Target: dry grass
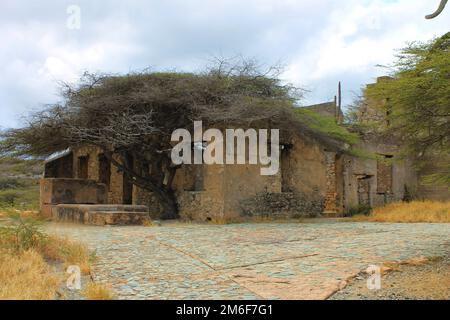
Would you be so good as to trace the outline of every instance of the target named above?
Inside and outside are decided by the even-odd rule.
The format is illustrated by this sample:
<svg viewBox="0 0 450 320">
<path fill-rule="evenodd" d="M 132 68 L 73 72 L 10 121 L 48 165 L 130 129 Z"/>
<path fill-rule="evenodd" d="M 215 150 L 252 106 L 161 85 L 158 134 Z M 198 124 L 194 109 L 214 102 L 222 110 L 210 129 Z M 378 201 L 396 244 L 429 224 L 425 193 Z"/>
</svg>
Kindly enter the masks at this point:
<svg viewBox="0 0 450 320">
<path fill-rule="evenodd" d="M 48 235 L 42 232 L 38 222 L 27 214 L 26 218 L 21 214 L 12 216 L 8 214 L 8 219 L 0 225 L 0 299 L 54 299 L 57 286 L 62 280 L 55 276 L 55 271 L 50 268 L 48 263 L 53 262 L 66 266 L 73 265 L 78 265 L 84 274 L 88 274 L 95 255 L 90 253 L 85 245 L 66 239 Z"/>
<path fill-rule="evenodd" d="M 40 251 L 45 258 L 49 260 L 60 262 L 64 263 L 65 268 L 70 265 L 78 265 L 80 269 L 83 274 L 89 274 L 91 266 L 91 264 L 95 258 L 95 253 L 90 253 L 86 245 L 66 239 L 53 236 L 48 236 L 47 240 L 44 246 L 40 247 Z"/>
<path fill-rule="evenodd" d="M 97 283 L 90 283 L 83 292 L 83 295 L 89 300 L 110 300 L 114 299 L 114 296 L 109 288 L 101 284 Z"/>
<path fill-rule="evenodd" d="M 375 208 L 369 216 L 356 216 L 354 219 L 358 221 L 386 222 L 409 223 L 418 223 L 422 222 L 429 223 L 450 223 L 450 202 L 426 201 L 416 201 L 408 203 L 401 202 L 397 203 L 393 203 L 383 207 Z"/>
<path fill-rule="evenodd" d="M 31 250 L 18 254 L 13 254 L 3 250 L 0 253 L 0 300 L 10 299 L 17 300 L 43 300 L 54 299 L 56 290 L 61 280 L 51 272 L 49 267 L 43 258 L 38 252 Z"/>
<path fill-rule="evenodd" d="M 37 221 L 43 221 L 48 220 L 48 218 L 44 218 L 39 210 L 21 210 L 10 207 L 1 207 L 0 210 L 0 218 L 7 218 L 14 215 L 19 215 L 24 219 L 33 219 Z"/>
</svg>

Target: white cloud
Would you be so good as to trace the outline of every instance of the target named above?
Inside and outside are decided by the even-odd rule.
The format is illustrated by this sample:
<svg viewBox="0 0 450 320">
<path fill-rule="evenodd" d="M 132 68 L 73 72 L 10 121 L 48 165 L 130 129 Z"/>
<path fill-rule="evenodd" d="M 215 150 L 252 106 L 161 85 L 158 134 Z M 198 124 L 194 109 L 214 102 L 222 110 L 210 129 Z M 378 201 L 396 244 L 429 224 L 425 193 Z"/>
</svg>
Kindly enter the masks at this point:
<svg viewBox="0 0 450 320">
<path fill-rule="evenodd" d="M 438 2 L 421 0 L 348 0 L 344 1 L 322 0 L 313 1 L 287 0 L 218 0 L 212 1 L 190 0 L 147 1 L 139 0 L 96 2 L 85 0 L 77 1 L 81 8 L 81 30 L 66 29 L 67 7 L 72 1 L 41 1 L 37 2 L 2 0 L 0 10 L 0 95 L 1 126 L 18 126 L 17 117 L 44 103 L 50 103 L 58 100 L 57 80 L 74 81 L 83 71 L 126 72 L 153 66 L 168 69 L 195 69 L 204 64 L 211 54 L 253 56 L 268 64 L 281 60 L 288 66 L 284 76 L 286 80 L 313 90 L 304 103 L 314 103 L 332 98 L 338 80 L 343 80 L 345 97 L 348 103 L 352 92 L 382 73 L 375 65 L 392 62 L 394 50 L 403 46 L 406 41 L 429 39 L 447 32 L 449 10 L 436 20 L 425 20 L 424 15 L 435 10 Z"/>
</svg>

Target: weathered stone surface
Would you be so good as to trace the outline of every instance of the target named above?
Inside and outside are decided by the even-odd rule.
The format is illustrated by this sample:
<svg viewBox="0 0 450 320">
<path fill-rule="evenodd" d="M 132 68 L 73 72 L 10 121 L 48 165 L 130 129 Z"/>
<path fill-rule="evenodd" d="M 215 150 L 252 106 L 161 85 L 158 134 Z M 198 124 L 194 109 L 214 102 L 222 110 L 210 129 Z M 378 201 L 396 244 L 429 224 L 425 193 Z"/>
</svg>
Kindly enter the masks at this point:
<svg viewBox="0 0 450 320">
<path fill-rule="evenodd" d="M 259 194 L 254 198 L 245 200 L 241 202 L 243 216 L 254 216 L 277 217 L 312 217 L 320 215 L 323 211 L 324 205 L 324 199 L 318 194 L 310 195 L 306 195 L 290 192 L 286 193 L 265 193 Z"/>
<path fill-rule="evenodd" d="M 92 212 L 88 212 L 86 224 L 102 226 L 103 225 L 142 225 L 146 222 L 150 221 L 149 214 L 146 212 L 132 212 L 128 211 L 120 212 L 103 212 L 96 211 Z"/>
<path fill-rule="evenodd" d="M 123 205 L 67 205 L 64 204 L 60 205 L 52 206 L 52 216 L 54 221 L 63 222 L 70 222 L 84 224 L 103 226 L 104 225 L 141 225 L 151 220 L 150 219 L 147 207 L 143 206 Z"/>
<path fill-rule="evenodd" d="M 96 182 L 92 180 L 73 179 L 61 178 L 45 178 L 40 180 L 41 190 L 41 202 L 44 204 L 58 204 L 62 203 L 73 204 L 101 204 L 106 203 L 106 192 L 105 185 Z"/>
<path fill-rule="evenodd" d="M 106 185 L 90 180 L 59 178 L 44 178 L 40 180 L 40 195 L 41 211 L 45 216 L 49 217 L 51 213 L 51 206 L 63 203 L 66 204 L 103 204 L 107 202 L 107 198 Z"/>
</svg>

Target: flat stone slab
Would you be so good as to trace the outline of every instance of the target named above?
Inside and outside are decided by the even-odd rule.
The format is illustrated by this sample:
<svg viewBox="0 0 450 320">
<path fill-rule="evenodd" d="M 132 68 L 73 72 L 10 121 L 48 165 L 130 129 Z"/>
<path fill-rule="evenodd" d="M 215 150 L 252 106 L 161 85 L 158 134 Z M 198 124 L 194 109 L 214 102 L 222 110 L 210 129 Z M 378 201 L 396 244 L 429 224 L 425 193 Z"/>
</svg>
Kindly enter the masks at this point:
<svg viewBox="0 0 450 320">
<path fill-rule="evenodd" d="M 67 204 L 61 204 L 52 207 L 52 217 L 55 222 L 67 222 L 92 225 L 100 226 L 109 225 L 142 225 L 146 222 L 150 221 L 148 207 L 137 205 L 89 205 Z"/>
<path fill-rule="evenodd" d="M 86 242 L 91 249 L 97 252 L 98 260 L 93 267 L 93 277 L 95 281 L 111 284 L 119 299 L 326 299 L 345 284 L 345 280 L 372 265 L 377 265 L 389 261 L 402 261 L 421 256 L 431 257 L 447 255 L 450 250 L 450 224 L 391 224 L 356 222 L 338 222 L 322 220 L 318 223 L 284 223 L 221 225 L 171 224 L 151 228 L 138 226 L 102 228 L 93 226 L 51 224 L 46 227 L 49 232 Z"/>
<path fill-rule="evenodd" d="M 87 211 L 119 211 L 140 212 L 144 212 L 149 213 L 149 208 L 144 205 L 138 205 L 106 204 L 58 204 L 57 207 L 64 208 L 76 208 Z"/>
</svg>

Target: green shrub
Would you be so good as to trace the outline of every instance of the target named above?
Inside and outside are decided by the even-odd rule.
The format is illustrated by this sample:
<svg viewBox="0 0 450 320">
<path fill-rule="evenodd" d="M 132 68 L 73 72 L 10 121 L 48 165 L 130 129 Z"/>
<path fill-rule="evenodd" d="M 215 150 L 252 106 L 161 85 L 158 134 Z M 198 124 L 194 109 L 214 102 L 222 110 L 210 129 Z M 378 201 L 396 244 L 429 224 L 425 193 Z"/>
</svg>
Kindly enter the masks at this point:
<svg viewBox="0 0 450 320">
<path fill-rule="evenodd" d="M 0 206 L 11 206 L 15 205 L 17 201 L 21 196 L 20 192 L 16 190 L 10 189 L 8 190 L 4 190 L 0 191 Z"/>
<path fill-rule="evenodd" d="M 21 188 L 25 186 L 24 182 L 16 178 L 0 178 L 0 190 L 12 189 L 16 189 Z"/>
<path fill-rule="evenodd" d="M 17 209 L 28 210 L 37 210 L 39 207 L 39 185 L 33 185 L 31 186 L 27 186 L 20 189 L 12 189 L 0 190 L 0 208 L 4 208 L 13 207 Z"/>
<path fill-rule="evenodd" d="M 47 236 L 38 229 L 39 222 L 30 218 L 22 218 L 19 213 L 14 215 L 10 215 L 10 219 L 5 225 L 0 227 L 0 246 L 6 249 L 12 250 L 16 252 L 21 252 L 33 249 L 40 249 L 44 247 L 47 241 Z"/>
<path fill-rule="evenodd" d="M 338 125 L 334 117 L 326 116 L 320 114 L 311 110 L 304 108 L 296 108 L 295 111 L 300 121 L 306 123 L 308 127 L 324 135 L 352 145 L 356 144 L 360 141 L 358 134 L 348 131 L 345 127 Z"/>
<path fill-rule="evenodd" d="M 369 205 L 358 205 L 348 209 L 346 213 L 346 216 L 351 217 L 357 215 L 366 215 L 366 216 L 370 215 L 372 211 L 372 207 Z"/>
</svg>

